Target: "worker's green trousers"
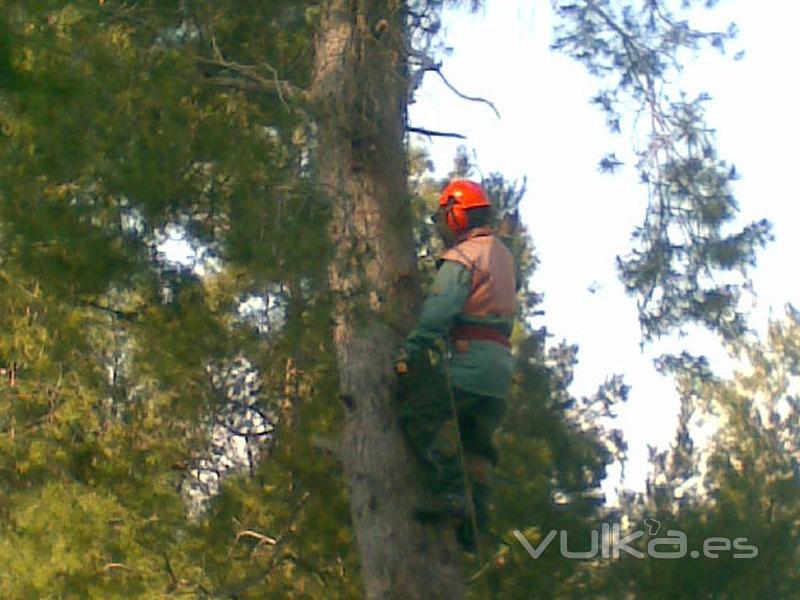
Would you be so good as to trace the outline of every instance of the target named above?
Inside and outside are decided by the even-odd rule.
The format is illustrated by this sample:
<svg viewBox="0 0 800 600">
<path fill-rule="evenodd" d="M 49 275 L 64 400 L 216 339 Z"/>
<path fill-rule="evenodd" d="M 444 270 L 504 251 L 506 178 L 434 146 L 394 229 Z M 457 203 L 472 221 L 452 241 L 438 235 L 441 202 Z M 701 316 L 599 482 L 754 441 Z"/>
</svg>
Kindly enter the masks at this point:
<svg viewBox="0 0 800 600">
<path fill-rule="evenodd" d="M 425 486 L 437 500 L 444 499 L 450 506 L 463 506 L 467 511 L 466 496 L 467 476 L 471 488 L 476 524 L 479 530 L 485 531 L 488 524 L 491 489 L 491 473 L 498 456 L 492 437 L 505 409 L 504 400 L 476 394 L 454 387 L 451 395 L 440 355 L 432 361 L 425 357 L 409 364 L 408 374 L 401 376 L 401 390 L 400 423 L 411 449 L 417 460 L 419 471 Z M 459 435 L 464 454 L 464 466 L 459 451 Z M 458 415 L 453 415 L 453 402 Z"/>
</svg>

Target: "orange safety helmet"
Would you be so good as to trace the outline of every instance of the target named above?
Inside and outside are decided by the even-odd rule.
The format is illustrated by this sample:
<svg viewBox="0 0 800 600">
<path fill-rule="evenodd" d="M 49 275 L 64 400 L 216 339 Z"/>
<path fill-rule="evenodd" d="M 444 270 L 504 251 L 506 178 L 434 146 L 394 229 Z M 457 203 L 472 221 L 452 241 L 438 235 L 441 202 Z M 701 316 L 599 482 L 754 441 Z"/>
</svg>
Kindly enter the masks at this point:
<svg viewBox="0 0 800 600">
<path fill-rule="evenodd" d="M 482 186 L 472 181 L 462 180 L 452 180 L 444 189 L 439 199 L 440 209 L 446 210 L 446 221 L 449 228 L 456 233 L 463 232 L 469 226 L 466 211 L 475 208 L 490 207 L 491 205 Z"/>
</svg>

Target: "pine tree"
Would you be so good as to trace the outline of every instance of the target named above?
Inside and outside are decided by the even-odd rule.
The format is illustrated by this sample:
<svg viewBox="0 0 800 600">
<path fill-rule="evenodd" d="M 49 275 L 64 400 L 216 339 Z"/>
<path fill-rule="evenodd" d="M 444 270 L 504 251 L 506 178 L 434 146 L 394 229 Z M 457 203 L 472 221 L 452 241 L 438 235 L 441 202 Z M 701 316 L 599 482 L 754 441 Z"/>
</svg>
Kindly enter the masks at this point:
<svg viewBox="0 0 800 600">
<path fill-rule="evenodd" d="M 687 537 L 686 557 L 669 560 L 651 558 L 622 560 L 597 574 L 596 592 L 612 595 L 638 594 L 654 598 L 713 598 L 796 597 L 800 588 L 796 572 L 799 514 L 796 492 L 799 480 L 796 388 L 800 379 L 798 368 L 798 337 L 800 333 L 800 316 L 791 306 L 783 319 L 773 321 L 766 340 L 749 338 L 736 344 L 733 354 L 742 360 L 740 370 L 727 380 L 712 373 L 704 359 L 685 355 L 664 360 L 663 368 L 675 375 L 682 400 L 681 427 L 671 450 L 653 456 L 655 470 L 649 481 L 647 495 L 633 500 L 627 510 L 640 527 L 644 518 L 656 519 L 664 528 L 679 530 Z M 709 446 L 702 452 L 688 453 L 687 425 L 694 417 L 715 418 L 718 424 Z M 706 541 L 712 538 L 727 538 L 713 543 L 719 549 L 708 555 Z M 637 547 L 642 551 L 652 537 L 646 537 Z M 677 545 L 660 550 L 679 552 Z"/>
<path fill-rule="evenodd" d="M 422 194 L 408 189 L 405 109 L 416 80 L 430 66 L 418 50 L 434 50 L 442 1 L 215 2 L 83 0 L 73 2 L 2 0 L 0 16 L 0 360 L 6 383 L 0 390 L 0 515 L 3 598 L 208 596 L 464 597 L 462 561 L 450 532 L 416 524 L 409 513 L 417 492 L 405 447 L 393 422 L 391 359 L 419 300 L 421 275 L 414 254 Z M 500 533 L 553 518 L 552 496 L 564 497 L 563 526 L 585 531 L 599 515 L 593 495 L 605 467 L 622 448 L 618 435 L 580 418 L 565 390 L 574 354 L 567 346 L 546 357 L 540 332 L 519 334 L 518 426 L 503 431 L 508 447 L 507 477 L 526 487 L 546 480 L 529 511 L 508 488 L 497 497 Z M 696 175 L 715 198 L 707 221 L 716 244 L 690 256 L 689 282 L 704 260 L 724 268 L 747 262 L 767 229 L 755 227 L 733 243 L 714 234 L 732 212 L 716 162 L 696 174 L 677 164 L 671 186 Z M 514 570 L 482 569 L 476 593 L 510 593 L 533 583 L 519 562 Z M 677 289 L 665 261 L 631 285 L 645 295 Z M 598 3 L 560 11 L 566 23 L 582 29 L 601 20 L 616 33 Z M 634 21 L 619 21 L 614 52 L 620 57 L 632 39 L 643 49 L 651 39 Z M 613 379 L 608 390 L 582 403 L 582 411 L 602 416 L 622 387 Z M 582 573 L 568 565 L 556 571 L 564 590 L 576 590 Z M 182 261 L 164 251 L 170 237 L 190 256 Z M 643 62 L 622 62 L 624 72 L 644 77 Z M 700 315 L 682 306 L 665 324 Z M 500 193 L 515 194 L 497 178 L 486 182 Z M 543 408 L 548 430 L 528 419 Z M 530 452 L 541 453 L 540 460 L 525 464 Z M 608 53 L 589 57 L 601 66 Z"/>
<path fill-rule="evenodd" d="M 618 272 L 629 293 L 637 299 L 643 338 L 649 340 L 682 329 L 688 322 L 703 325 L 731 340 L 746 331 L 745 316 L 737 309 L 742 290 L 748 289 L 747 268 L 755 265 L 755 251 L 771 240 L 771 228 L 766 219 L 751 223 L 735 233 L 728 232 L 739 210 L 730 184 L 739 177 L 735 168 L 719 157 L 712 128 L 705 122 L 704 105 L 711 99 L 705 92 L 691 99 L 674 84 L 691 52 L 710 47 L 723 51 L 737 33 L 735 23 L 720 31 L 702 31 L 691 26 L 685 12 L 701 2 L 689 0 L 679 3 L 660 0 L 631 4 L 605 0 L 555 1 L 553 5 L 560 20 L 554 48 L 583 63 L 589 72 L 602 80 L 604 86 L 592 100 L 605 115 L 610 131 L 619 133 L 628 121 L 621 108 L 631 102 L 640 118 L 641 127 L 628 126 L 639 140 L 635 149 L 635 166 L 648 197 L 645 221 L 631 234 L 637 246 L 626 257 L 618 257 Z M 613 153 L 600 160 L 600 171 L 614 172 L 622 164 Z M 715 6 L 716 0 L 702 2 L 706 9 Z M 742 277 L 731 279 L 730 274 L 742 273 Z"/>
</svg>

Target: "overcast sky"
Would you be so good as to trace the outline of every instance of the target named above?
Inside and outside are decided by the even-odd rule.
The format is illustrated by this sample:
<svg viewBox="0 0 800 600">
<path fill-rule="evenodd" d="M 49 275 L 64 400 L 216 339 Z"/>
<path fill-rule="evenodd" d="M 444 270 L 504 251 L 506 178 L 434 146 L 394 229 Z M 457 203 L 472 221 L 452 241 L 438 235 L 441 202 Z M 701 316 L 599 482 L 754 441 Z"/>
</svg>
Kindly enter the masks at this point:
<svg viewBox="0 0 800 600">
<path fill-rule="evenodd" d="M 619 421 L 630 447 L 625 486 L 642 491 L 647 470 L 647 443 L 665 449 L 674 436 L 678 404 L 672 381 L 655 373 L 651 359 L 665 352 L 690 351 L 709 355 L 720 374 L 729 374 L 731 366 L 710 334 L 694 330 L 688 338 L 667 340 L 640 350 L 640 336 L 634 299 L 626 297 L 614 271 L 614 256 L 628 252 L 630 232 L 643 220 L 647 194 L 630 169 L 611 176 L 598 174 L 597 163 L 609 150 L 622 157 L 633 145 L 629 134 L 610 136 L 599 111 L 588 103 L 599 85 L 578 63 L 548 50 L 553 35 L 549 3 L 526 0 L 489 1 L 486 10 L 476 15 L 447 13 L 445 22 L 452 55 L 445 58 L 443 72 L 465 94 L 486 97 L 496 104 L 502 117 L 499 121 L 487 106 L 458 99 L 432 75 L 427 76 L 409 115 L 412 126 L 464 133 L 484 175 L 497 170 L 511 180 L 528 177 L 528 193 L 520 212 L 529 227 L 541 262 L 532 286 L 545 294 L 545 316 L 536 323 L 546 325 L 556 340 L 564 339 L 581 347 L 572 393 L 588 396 L 610 375 L 623 372 L 632 389 L 629 403 L 620 411 Z M 798 168 L 796 142 L 800 137 L 800 101 L 793 30 L 800 14 L 799 3 L 777 0 L 723 0 L 717 8 L 698 16 L 713 28 L 723 29 L 733 20 L 741 31 L 725 58 L 707 53 L 688 64 L 680 85 L 692 93 L 707 91 L 714 97 L 707 109 L 707 122 L 717 130 L 721 157 L 735 164 L 742 178 L 733 188 L 742 210 L 741 223 L 765 217 L 773 223 L 776 241 L 759 255 L 759 267 L 753 276 L 758 297 L 752 304 L 752 325 L 763 332 L 770 310 L 778 317 L 788 301 L 800 307 L 800 284 L 795 265 L 800 254 L 800 236 L 793 230 L 798 221 L 798 191 L 791 180 Z M 438 174 L 446 175 L 458 142 L 437 137 L 429 144 Z M 615 470 L 605 489 L 612 490 L 620 473 Z M 746 50 L 742 61 L 731 60 L 737 49 Z"/>
</svg>

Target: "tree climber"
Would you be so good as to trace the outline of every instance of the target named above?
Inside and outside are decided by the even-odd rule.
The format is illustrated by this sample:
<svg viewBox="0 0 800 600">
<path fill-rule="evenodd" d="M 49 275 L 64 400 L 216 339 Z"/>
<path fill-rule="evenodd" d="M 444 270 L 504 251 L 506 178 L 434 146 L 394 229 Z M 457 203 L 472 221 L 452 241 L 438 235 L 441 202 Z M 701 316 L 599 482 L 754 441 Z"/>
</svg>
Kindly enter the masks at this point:
<svg viewBox="0 0 800 600">
<path fill-rule="evenodd" d="M 426 488 L 432 495 L 430 502 L 415 512 L 420 519 L 455 518 L 459 540 L 465 549 L 475 551 L 477 531 L 485 531 L 488 523 L 492 470 L 499 456 L 491 438 L 504 412 L 513 367 L 509 341 L 516 309 L 516 275 L 513 255 L 491 229 L 491 207 L 483 187 L 471 181 L 455 179 L 442 192 L 435 220 L 448 248 L 440 260 L 440 265 L 416 326 L 407 337 L 396 367 L 400 377 L 403 400 L 400 409 L 400 422 L 412 450 L 418 460 Z"/>
</svg>

